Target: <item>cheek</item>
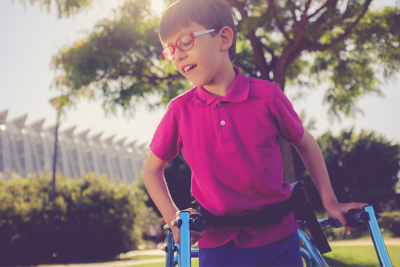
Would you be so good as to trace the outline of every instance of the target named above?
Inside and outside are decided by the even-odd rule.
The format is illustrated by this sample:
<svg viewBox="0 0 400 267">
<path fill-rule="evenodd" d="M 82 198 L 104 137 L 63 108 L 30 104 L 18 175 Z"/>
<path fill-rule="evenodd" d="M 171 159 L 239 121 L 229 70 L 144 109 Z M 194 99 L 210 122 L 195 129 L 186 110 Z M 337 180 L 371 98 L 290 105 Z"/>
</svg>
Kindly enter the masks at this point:
<svg viewBox="0 0 400 267">
<path fill-rule="evenodd" d="M 175 68 L 183 75 L 185 74 L 180 70 L 176 61 L 175 60 L 175 59 L 172 61 Z"/>
</svg>

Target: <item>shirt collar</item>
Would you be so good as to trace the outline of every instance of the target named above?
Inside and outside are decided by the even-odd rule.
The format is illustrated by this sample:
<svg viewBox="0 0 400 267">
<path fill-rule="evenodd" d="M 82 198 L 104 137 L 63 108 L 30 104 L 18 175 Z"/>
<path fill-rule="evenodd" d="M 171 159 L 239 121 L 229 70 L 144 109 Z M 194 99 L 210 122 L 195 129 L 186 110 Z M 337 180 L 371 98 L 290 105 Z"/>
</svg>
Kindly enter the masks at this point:
<svg viewBox="0 0 400 267">
<path fill-rule="evenodd" d="M 239 102 L 247 100 L 249 92 L 249 81 L 247 76 L 242 75 L 237 67 L 234 67 L 235 72 L 237 73 L 237 77 L 226 95 L 222 99 L 221 101 L 230 102 Z M 204 105 L 209 105 L 214 102 L 217 97 L 209 93 L 202 87 L 198 87 L 195 91 L 195 98 Z"/>
</svg>

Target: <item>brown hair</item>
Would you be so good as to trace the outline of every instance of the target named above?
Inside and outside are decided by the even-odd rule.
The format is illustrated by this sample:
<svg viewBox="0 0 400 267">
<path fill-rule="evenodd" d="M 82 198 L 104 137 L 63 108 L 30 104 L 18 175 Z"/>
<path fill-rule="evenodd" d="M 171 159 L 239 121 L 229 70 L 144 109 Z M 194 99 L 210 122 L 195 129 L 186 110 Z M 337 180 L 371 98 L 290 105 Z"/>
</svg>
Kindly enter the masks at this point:
<svg viewBox="0 0 400 267">
<path fill-rule="evenodd" d="M 234 23 L 232 11 L 228 3 L 224 0 L 178 0 L 178 1 L 170 5 L 163 14 L 159 28 L 159 38 L 162 43 L 167 43 L 167 39 L 173 36 L 183 28 L 188 27 L 193 22 L 201 25 L 208 29 L 220 29 L 226 26 L 230 27 L 234 33 L 232 45 L 229 49 L 229 57 L 232 63 L 236 56 L 236 49 L 237 31 Z M 212 31 L 211 36 L 215 37 L 217 33 Z"/>
</svg>

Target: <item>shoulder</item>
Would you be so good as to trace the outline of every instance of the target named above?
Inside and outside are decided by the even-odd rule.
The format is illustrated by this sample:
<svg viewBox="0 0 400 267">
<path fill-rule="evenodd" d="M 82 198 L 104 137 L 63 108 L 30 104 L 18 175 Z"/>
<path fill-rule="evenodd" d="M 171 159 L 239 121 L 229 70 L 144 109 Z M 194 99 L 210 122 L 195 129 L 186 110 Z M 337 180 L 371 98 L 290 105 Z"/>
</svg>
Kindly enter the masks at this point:
<svg viewBox="0 0 400 267">
<path fill-rule="evenodd" d="M 173 108 L 175 109 L 180 107 L 184 105 L 193 100 L 194 100 L 194 93 L 197 88 L 198 87 L 195 87 L 183 93 L 172 99 L 168 105 L 168 108 Z"/>
<path fill-rule="evenodd" d="M 188 103 L 194 100 L 194 93 L 197 87 L 195 87 L 181 94 L 174 98 L 168 103 L 167 108 L 167 112 L 170 112 L 177 113 L 183 109 L 188 106 Z"/>
<path fill-rule="evenodd" d="M 275 90 L 279 88 L 280 91 L 278 83 L 272 82 L 266 80 L 262 80 L 257 78 L 249 77 L 249 95 L 252 96 L 256 97 L 269 98 L 273 99 L 275 94 Z"/>
<path fill-rule="evenodd" d="M 278 86 L 277 83 L 264 80 L 257 78 L 252 77 L 248 77 L 250 89 L 252 88 L 257 89 L 267 89 L 273 90 L 275 86 Z"/>
</svg>

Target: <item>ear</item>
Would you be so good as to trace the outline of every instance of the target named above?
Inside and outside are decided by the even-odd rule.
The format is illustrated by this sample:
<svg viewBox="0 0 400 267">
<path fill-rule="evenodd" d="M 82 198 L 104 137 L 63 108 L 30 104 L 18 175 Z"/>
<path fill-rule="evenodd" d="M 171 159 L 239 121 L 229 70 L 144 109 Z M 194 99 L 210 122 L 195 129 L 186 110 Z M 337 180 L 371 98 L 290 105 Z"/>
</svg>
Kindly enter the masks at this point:
<svg viewBox="0 0 400 267">
<path fill-rule="evenodd" d="M 226 26 L 219 31 L 221 37 L 221 41 L 220 46 L 221 51 L 225 51 L 229 49 L 232 45 L 233 39 L 233 31 L 230 27 Z"/>
</svg>

